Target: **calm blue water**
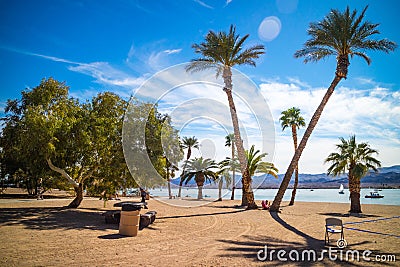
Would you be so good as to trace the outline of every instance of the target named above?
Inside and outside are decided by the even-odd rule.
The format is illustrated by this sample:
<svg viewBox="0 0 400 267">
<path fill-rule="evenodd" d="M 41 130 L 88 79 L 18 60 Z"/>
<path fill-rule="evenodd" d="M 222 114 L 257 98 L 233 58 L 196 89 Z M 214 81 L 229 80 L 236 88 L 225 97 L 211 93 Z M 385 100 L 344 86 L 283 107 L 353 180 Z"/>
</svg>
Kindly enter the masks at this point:
<svg viewBox="0 0 400 267">
<path fill-rule="evenodd" d="M 315 189 L 312 191 L 309 189 L 298 189 L 296 195 L 296 200 L 306 202 L 327 202 L 350 203 L 349 196 L 349 191 L 345 189 L 345 194 L 338 194 L 338 189 Z M 400 205 L 400 189 L 384 189 L 378 193 L 385 196 L 384 198 L 378 199 L 374 199 L 364 198 L 374 189 L 361 189 L 361 203 L 364 204 Z M 278 190 L 276 189 L 255 189 L 254 194 L 256 200 L 273 200 Z M 214 199 L 218 197 L 218 189 L 203 189 L 203 195 L 207 198 Z M 184 189 L 182 191 L 182 196 L 196 198 L 197 196 L 197 188 Z M 168 196 L 168 190 L 164 188 L 162 189 L 158 189 L 150 190 L 151 195 L 156 196 Z M 292 189 L 288 189 L 284 196 L 284 201 L 290 201 Z M 222 192 L 224 199 L 230 199 L 231 191 L 225 189 Z M 240 200 L 242 196 L 241 188 L 240 189 L 235 190 L 235 199 Z M 178 191 L 177 189 L 172 189 L 173 195 L 177 195 Z"/>
</svg>

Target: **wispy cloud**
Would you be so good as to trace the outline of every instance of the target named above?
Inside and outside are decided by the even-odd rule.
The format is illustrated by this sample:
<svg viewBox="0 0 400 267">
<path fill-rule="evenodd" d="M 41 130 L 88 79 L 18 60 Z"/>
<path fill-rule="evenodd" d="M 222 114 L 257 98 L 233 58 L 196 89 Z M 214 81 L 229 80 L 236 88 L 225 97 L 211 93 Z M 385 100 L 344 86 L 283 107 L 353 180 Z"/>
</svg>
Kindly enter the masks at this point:
<svg viewBox="0 0 400 267">
<path fill-rule="evenodd" d="M 211 6 L 200 0 L 194 0 L 194 2 L 195 2 L 201 5 L 201 6 L 205 7 L 209 9 L 213 9 L 215 8 Z"/>
<path fill-rule="evenodd" d="M 127 55 L 125 62 L 133 69 L 141 73 L 145 71 L 153 73 L 161 70 L 167 67 L 170 67 L 173 63 L 173 56 L 180 53 L 183 50 L 180 48 L 175 48 L 161 49 L 159 48 L 165 46 L 166 40 L 160 40 L 155 42 L 144 45 L 140 47 L 136 47 L 133 43 L 131 46 Z"/>
<path fill-rule="evenodd" d="M 166 49 L 168 50 L 164 50 L 163 52 L 169 55 L 172 54 L 176 54 L 181 52 L 183 50 L 181 49 Z"/>
</svg>

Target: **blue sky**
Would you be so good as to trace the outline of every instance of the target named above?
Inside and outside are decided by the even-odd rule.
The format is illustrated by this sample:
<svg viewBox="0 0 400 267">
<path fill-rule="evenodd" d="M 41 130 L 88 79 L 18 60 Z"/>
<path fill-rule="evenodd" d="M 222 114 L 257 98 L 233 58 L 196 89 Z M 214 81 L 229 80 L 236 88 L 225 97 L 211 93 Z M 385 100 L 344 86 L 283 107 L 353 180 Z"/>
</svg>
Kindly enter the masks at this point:
<svg viewBox="0 0 400 267">
<path fill-rule="evenodd" d="M 252 139 L 253 130 L 259 127 L 246 118 L 251 112 L 243 110 L 239 115 L 249 139 L 248 145 L 255 144 L 270 154 L 267 158 L 276 164 L 281 173 L 285 172 L 293 151 L 290 131 L 282 132 L 278 120 L 281 111 L 294 106 L 299 107 L 307 123 L 335 74 L 335 58 L 316 63 L 304 64 L 301 59 L 296 59 L 292 56 L 308 38 L 306 32 L 310 22 L 321 20 L 333 8 L 342 10 L 348 5 L 361 11 L 365 5 L 369 5 L 366 17 L 369 21 L 380 23 L 381 38 L 388 38 L 400 44 L 400 18 L 398 14 L 400 2 L 396 0 L 388 1 L 342 1 L 338 0 L 312 1 L 289 0 L 251 1 L 234 0 L 230 1 L 194 0 L 168 1 L 140 1 L 116 0 L 110 1 L 76 0 L 0 0 L 0 108 L 4 109 L 7 99 L 19 98 L 22 89 L 38 86 L 42 78 L 52 77 L 69 84 L 71 95 L 80 99 L 89 99 L 101 91 L 112 91 L 127 99 L 139 90 L 141 84 L 158 72 L 170 67 L 196 58 L 191 45 L 202 41 L 208 30 L 228 30 L 230 24 L 235 24 L 240 35 L 249 34 L 248 45 L 264 44 L 267 52 L 257 62 L 257 67 L 244 66 L 237 69 L 253 82 L 265 99 L 267 127 L 273 134 L 273 138 L 268 135 L 269 144 L 266 148 L 258 138 Z M 352 59 L 347 80 L 341 82 L 330 101 L 303 154 L 300 164 L 300 172 L 316 173 L 327 171 L 323 161 L 333 149 L 339 138 L 356 134 L 358 141 L 366 141 L 381 152 L 379 157 L 384 167 L 400 163 L 400 53 L 399 49 L 390 54 L 369 52 L 373 63 L 369 66 L 359 58 Z M 201 154 L 219 159 L 229 155 L 229 150 L 223 144 L 229 121 L 221 118 L 208 119 L 198 115 L 216 106 L 211 100 L 196 108 L 197 117 L 179 121 L 181 135 L 195 135 L 204 145 Z M 174 100 L 184 104 L 195 97 L 206 98 L 214 89 L 194 88 L 186 90 L 175 91 L 181 98 L 168 97 L 161 107 L 165 111 L 173 112 Z M 224 95 L 219 92 L 212 99 L 217 99 L 222 106 L 227 105 Z M 240 110 L 246 103 L 238 103 Z M 253 106 L 250 100 L 246 105 Z M 196 90 L 204 92 L 199 95 Z"/>
</svg>

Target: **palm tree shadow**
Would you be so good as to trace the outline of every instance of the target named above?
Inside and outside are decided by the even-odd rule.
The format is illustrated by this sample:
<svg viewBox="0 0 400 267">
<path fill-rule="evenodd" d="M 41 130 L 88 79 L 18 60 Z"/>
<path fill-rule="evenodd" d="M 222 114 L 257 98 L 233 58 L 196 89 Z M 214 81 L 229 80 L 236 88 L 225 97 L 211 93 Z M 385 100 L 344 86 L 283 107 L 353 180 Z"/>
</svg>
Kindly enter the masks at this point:
<svg viewBox="0 0 400 267">
<path fill-rule="evenodd" d="M 241 210 L 237 210 L 224 212 L 206 213 L 195 214 L 185 215 L 166 216 L 162 217 L 156 217 L 159 219 L 173 219 L 182 218 L 199 217 L 204 217 L 215 215 L 232 214 L 241 212 L 245 212 L 247 210 L 242 209 Z"/>
<path fill-rule="evenodd" d="M 313 237 L 299 230 L 286 222 L 281 218 L 280 218 L 278 213 L 276 212 L 270 212 L 271 217 L 282 226 L 288 230 L 302 237 L 306 240 L 307 246 L 308 247 L 315 249 L 319 249 L 320 250 L 324 248 L 325 244 L 323 240 L 320 240 Z"/>
<path fill-rule="evenodd" d="M 364 218 L 377 217 L 375 218 L 380 217 L 382 216 L 372 214 L 354 213 L 349 213 L 351 212 L 346 213 L 342 213 L 332 212 L 330 213 L 317 213 L 320 215 L 335 217 L 343 217 L 341 218 L 350 217 Z"/>
</svg>

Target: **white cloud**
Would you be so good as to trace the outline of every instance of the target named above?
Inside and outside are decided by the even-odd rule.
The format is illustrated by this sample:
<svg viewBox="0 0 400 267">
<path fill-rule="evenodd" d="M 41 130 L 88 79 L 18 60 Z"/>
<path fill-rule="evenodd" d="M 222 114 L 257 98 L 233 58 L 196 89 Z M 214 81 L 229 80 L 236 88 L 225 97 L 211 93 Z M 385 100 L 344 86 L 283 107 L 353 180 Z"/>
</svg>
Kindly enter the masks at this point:
<svg viewBox="0 0 400 267">
<path fill-rule="evenodd" d="M 182 50 L 181 48 L 167 49 L 159 49 L 164 46 L 165 40 L 160 40 L 142 46 L 138 48 L 132 44 L 125 60 L 128 66 L 139 73 L 147 72 L 152 73 L 159 71 L 165 68 L 169 67 L 173 64 L 172 60 L 174 55 L 179 54 Z"/>
<path fill-rule="evenodd" d="M 194 0 L 194 2 L 195 2 L 201 5 L 201 6 L 205 7 L 209 9 L 213 9 L 213 7 L 200 0 Z"/>
<path fill-rule="evenodd" d="M 352 134 L 356 135 L 358 142 L 368 142 L 372 147 L 381 151 L 379 158 L 384 166 L 398 164 L 398 155 L 400 155 L 400 107 L 398 103 L 399 94 L 387 88 L 377 86 L 377 82 L 371 81 L 367 84 L 374 85 L 367 90 L 360 90 L 339 86 L 334 92 L 325 108 L 319 121 L 310 138 L 300 161 L 301 169 L 305 172 L 315 173 L 324 171 L 328 168 L 322 164 L 324 159 L 335 149 L 333 145 L 339 142 L 338 137 L 348 138 Z M 275 161 L 281 172 L 285 171 L 281 166 L 287 167 L 293 154 L 291 132 L 282 133 L 279 120 L 282 111 L 294 106 L 300 108 L 302 115 L 308 123 L 321 100 L 326 90 L 325 88 L 310 88 L 306 83 L 296 82 L 291 78 L 288 82 L 265 82 L 260 85 L 261 91 L 267 99 L 275 121 L 277 140 L 275 152 Z M 301 129 L 298 135 L 300 140 L 305 129 Z"/>
<path fill-rule="evenodd" d="M 183 49 L 166 49 L 168 50 L 164 50 L 163 52 L 169 55 L 172 54 L 180 53 L 182 50 Z"/>
</svg>

